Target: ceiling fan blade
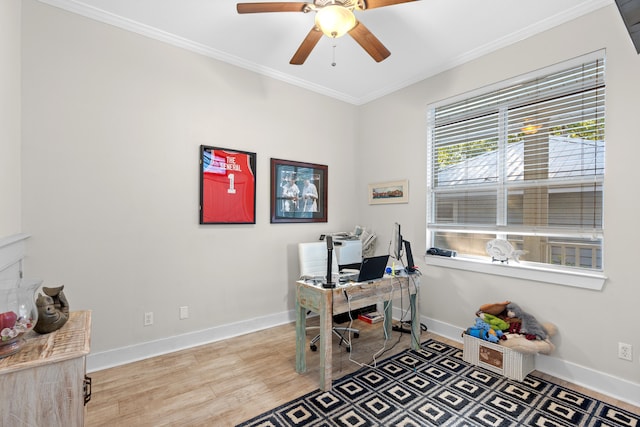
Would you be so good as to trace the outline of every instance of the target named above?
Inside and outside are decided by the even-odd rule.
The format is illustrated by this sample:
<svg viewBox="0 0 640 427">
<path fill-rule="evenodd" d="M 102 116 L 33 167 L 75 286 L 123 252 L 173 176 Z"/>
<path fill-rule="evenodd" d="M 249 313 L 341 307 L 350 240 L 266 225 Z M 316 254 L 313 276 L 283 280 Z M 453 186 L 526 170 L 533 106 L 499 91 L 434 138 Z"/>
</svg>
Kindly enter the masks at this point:
<svg viewBox="0 0 640 427">
<path fill-rule="evenodd" d="M 239 14 L 250 13 L 277 12 L 302 12 L 307 3 L 301 2 L 268 2 L 264 3 L 237 3 L 237 11 Z"/>
<path fill-rule="evenodd" d="M 388 6 L 404 3 L 416 1 L 418 0 L 366 0 L 364 1 L 366 8 L 364 9 L 371 9 Z"/>
<path fill-rule="evenodd" d="M 361 22 L 357 22 L 355 27 L 349 31 L 349 35 L 377 62 L 380 62 L 390 56 L 390 52 Z"/>
<path fill-rule="evenodd" d="M 290 64 L 295 65 L 302 65 L 305 61 L 322 36 L 324 34 L 314 26 L 303 41 L 296 52 L 290 60 Z"/>
</svg>

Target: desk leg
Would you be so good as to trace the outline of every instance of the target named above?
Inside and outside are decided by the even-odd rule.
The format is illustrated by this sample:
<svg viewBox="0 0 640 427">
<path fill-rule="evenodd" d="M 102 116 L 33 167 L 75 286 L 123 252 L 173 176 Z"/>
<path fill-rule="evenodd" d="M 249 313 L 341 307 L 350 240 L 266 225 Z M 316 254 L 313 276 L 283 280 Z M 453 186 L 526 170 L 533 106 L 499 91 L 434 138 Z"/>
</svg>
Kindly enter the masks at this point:
<svg viewBox="0 0 640 427">
<path fill-rule="evenodd" d="M 296 311 L 297 315 L 296 322 L 296 370 L 298 373 L 302 373 L 306 372 L 306 351 L 305 347 L 306 341 L 306 309 L 300 306 L 298 299 L 296 297 Z"/>
<path fill-rule="evenodd" d="M 324 391 L 331 390 L 332 384 L 332 306 L 330 298 L 332 298 L 332 292 L 325 292 L 324 291 L 319 315 L 320 317 L 320 344 L 319 348 L 320 354 L 320 379 L 319 388 Z"/>
<path fill-rule="evenodd" d="M 384 314 L 383 333 L 385 333 L 385 338 L 391 337 L 392 327 L 392 309 L 393 305 L 392 300 L 383 301 Z"/>
<path fill-rule="evenodd" d="M 420 350 L 420 335 L 421 331 L 420 326 L 420 320 L 419 313 L 417 305 L 417 293 L 415 293 L 410 295 L 411 323 L 411 348 L 415 350 Z"/>
</svg>

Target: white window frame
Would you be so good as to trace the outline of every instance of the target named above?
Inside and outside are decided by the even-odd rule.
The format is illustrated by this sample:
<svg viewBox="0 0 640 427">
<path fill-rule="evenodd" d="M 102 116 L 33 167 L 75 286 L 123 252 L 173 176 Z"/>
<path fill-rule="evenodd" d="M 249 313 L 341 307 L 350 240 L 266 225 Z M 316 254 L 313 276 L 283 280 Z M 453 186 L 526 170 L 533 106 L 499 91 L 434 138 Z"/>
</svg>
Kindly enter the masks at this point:
<svg viewBox="0 0 640 427">
<path fill-rule="evenodd" d="M 508 264 L 492 262 L 488 257 L 478 257 L 466 256 L 446 257 L 426 255 L 426 263 L 430 265 L 522 279 L 595 290 L 601 290 L 607 277 L 603 272 L 546 264 L 521 262 Z M 538 77 L 561 71 L 586 62 L 605 58 L 605 51 L 601 50 L 508 80 L 504 81 L 428 105 L 428 129 L 432 128 L 434 121 L 433 113 L 437 107 L 450 104 L 500 89 L 512 85 L 529 81 Z M 427 223 L 426 235 L 427 247 L 432 247 L 431 238 L 433 230 L 427 226 L 432 223 L 435 209 L 431 194 L 431 186 L 434 172 L 430 166 L 429 157 L 432 152 L 434 143 L 431 130 L 427 134 L 427 211 L 426 219 Z M 498 217 L 498 224 L 503 223 L 507 219 Z M 601 256 L 604 256 L 604 244 Z M 504 212 L 499 208 L 497 212 Z"/>
</svg>

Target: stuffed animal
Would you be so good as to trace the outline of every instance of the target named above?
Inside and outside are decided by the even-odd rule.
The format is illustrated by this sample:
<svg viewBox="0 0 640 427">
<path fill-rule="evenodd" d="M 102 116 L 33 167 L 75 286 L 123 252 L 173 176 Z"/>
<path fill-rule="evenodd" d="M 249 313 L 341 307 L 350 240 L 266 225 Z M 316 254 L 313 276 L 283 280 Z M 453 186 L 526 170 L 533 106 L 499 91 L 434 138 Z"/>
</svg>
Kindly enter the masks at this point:
<svg viewBox="0 0 640 427">
<path fill-rule="evenodd" d="M 503 301 L 505 302 L 492 303 L 484 304 L 479 308 L 479 312 L 487 313 L 492 315 L 497 316 L 501 314 L 506 311 L 506 307 L 511 301 Z"/>
<path fill-rule="evenodd" d="M 470 335 L 490 342 L 497 343 L 501 339 L 505 339 L 502 330 L 495 330 L 487 323 L 481 319 L 477 318 L 474 326 L 467 329 L 466 333 Z"/>
<path fill-rule="evenodd" d="M 477 316 L 490 325 L 494 330 L 504 331 L 509 329 L 509 323 L 493 315 L 486 313 L 481 313 Z"/>
<path fill-rule="evenodd" d="M 533 335 L 542 340 L 547 339 L 548 335 L 545 329 L 537 320 L 533 315 L 526 313 L 515 303 L 509 303 L 506 308 L 507 308 L 507 317 L 516 317 L 520 319 L 520 328 L 519 333 L 527 335 Z"/>
<path fill-rule="evenodd" d="M 481 318 L 476 318 L 475 321 L 474 327 L 477 328 L 485 330 L 488 332 L 491 328 L 491 326 Z"/>
<path fill-rule="evenodd" d="M 491 342 L 496 343 L 499 341 L 498 337 L 489 333 L 487 330 L 480 328 L 471 327 L 467 329 L 466 333 L 471 336 Z"/>
</svg>

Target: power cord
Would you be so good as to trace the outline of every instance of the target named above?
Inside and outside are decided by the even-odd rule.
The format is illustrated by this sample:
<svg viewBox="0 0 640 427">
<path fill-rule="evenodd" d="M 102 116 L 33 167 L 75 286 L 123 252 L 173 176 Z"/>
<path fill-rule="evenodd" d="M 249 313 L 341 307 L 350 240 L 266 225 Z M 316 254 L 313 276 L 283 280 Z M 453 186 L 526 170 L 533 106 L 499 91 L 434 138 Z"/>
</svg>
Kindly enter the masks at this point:
<svg viewBox="0 0 640 427">
<path fill-rule="evenodd" d="M 421 345 L 419 335 L 413 333 L 413 329 L 411 326 L 411 321 L 406 321 L 404 320 L 409 312 L 410 307 L 404 308 L 404 295 L 405 294 L 401 293 L 401 310 L 402 314 L 400 318 L 399 324 L 393 325 L 392 329 L 401 333 L 401 335 L 405 333 L 411 334 L 411 340 L 415 347 L 419 347 Z M 415 293 L 415 298 L 419 300 L 419 289 L 415 279 L 415 275 L 420 275 L 419 271 L 415 270 L 417 272 L 407 275 L 408 279 L 408 287 L 413 285 Z M 420 323 L 420 329 L 426 332 L 427 328 L 425 324 Z"/>
<path fill-rule="evenodd" d="M 377 368 L 377 358 L 383 354 L 388 350 L 386 346 L 389 339 L 389 336 L 386 328 L 383 328 L 385 337 L 382 348 L 373 354 L 371 363 L 364 363 L 356 361 L 353 357 L 354 349 L 351 344 L 350 335 L 349 338 L 349 345 L 351 349 L 349 356 L 349 361 L 361 367 Z M 388 308 L 391 303 L 394 290 L 393 282 L 389 292 L 389 297 L 387 301 L 383 301 L 383 324 L 386 324 L 387 320 L 387 314 Z M 343 292 L 347 300 L 349 312 L 350 328 L 354 320 L 351 314 L 351 298 L 344 289 Z"/>
<path fill-rule="evenodd" d="M 401 332 L 398 337 L 395 343 L 389 347 L 386 346 L 390 338 L 385 327 L 384 329 L 385 338 L 382 348 L 373 354 L 371 363 L 362 363 L 353 359 L 354 348 L 350 332 L 347 336 L 346 340 L 349 351 L 349 361 L 361 367 L 377 368 L 377 359 L 397 346 L 405 332 L 411 334 L 411 338 L 419 347 L 420 343 L 419 336 L 414 336 L 411 326 L 413 322 L 404 320 L 409 312 L 411 306 L 404 308 L 405 303 L 403 294 L 401 291 L 401 305 L 400 307 L 401 313 L 399 324 L 392 325 L 392 330 Z M 387 312 L 390 304 L 392 304 L 395 281 L 392 281 L 388 299 L 383 302 L 383 322 L 386 323 L 387 319 Z M 350 321 L 348 328 L 352 328 L 354 320 L 352 316 L 351 301 L 351 297 L 344 288 L 343 294 L 348 304 L 348 312 Z M 416 298 L 419 297 L 417 284 L 413 275 L 422 275 L 417 269 L 416 272 L 409 276 L 409 286 L 413 284 L 415 291 Z M 420 322 L 420 330 L 426 332 L 428 327 L 424 324 Z M 399 278 L 396 278 L 399 283 Z"/>
<path fill-rule="evenodd" d="M 412 328 L 411 330 L 412 323 L 409 319 L 408 321 L 400 321 L 398 325 L 393 325 L 392 329 L 399 332 L 406 333 L 412 333 Z M 427 327 L 424 323 L 420 323 L 420 329 L 423 333 L 427 331 Z"/>
</svg>

